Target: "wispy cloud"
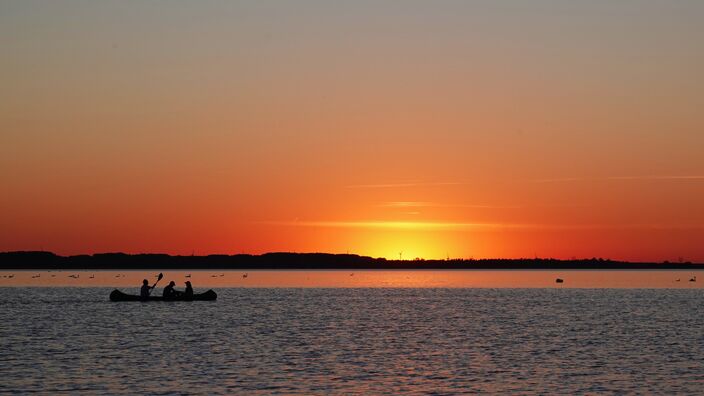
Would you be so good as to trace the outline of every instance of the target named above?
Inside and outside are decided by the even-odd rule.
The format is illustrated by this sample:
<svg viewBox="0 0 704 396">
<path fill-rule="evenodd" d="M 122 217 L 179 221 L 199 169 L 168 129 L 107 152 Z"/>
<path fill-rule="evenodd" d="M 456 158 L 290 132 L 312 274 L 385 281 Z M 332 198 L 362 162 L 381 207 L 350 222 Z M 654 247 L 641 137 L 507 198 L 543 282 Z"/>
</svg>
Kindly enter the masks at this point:
<svg viewBox="0 0 704 396">
<path fill-rule="evenodd" d="M 473 204 L 451 204 L 431 202 L 415 201 L 393 201 L 381 203 L 379 206 L 383 207 L 398 208 L 466 208 L 489 209 L 515 209 L 520 208 L 520 206 L 504 205 Z"/>
<path fill-rule="evenodd" d="M 531 179 L 527 180 L 527 182 L 534 183 L 564 183 L 582 181 L 586 180 L 590 180 L 591 179 L 577 178 L 547 178 L 545 179 Z"/>
<path fill-rule="evenodd" d="M 437 205 L 432 202 L 407 201 L 392 201 L 390 202 L 385 202 L 378 205 L 382 207 L 405 208 L 412 208 L 433 207 Z"/>
<path fill-rule="evenodd" d="M 454 230 L 469 229 L 492 228 L 506 228 L 523 227 L 519 225 L 510 225 L 495 223 L 467 223 L 445 222 L 420 222 L 398 221 L 293 221 L 291 222 L 265 222 L 266 224 L 277 225 L 304 227 L 339 228 L 385 229 L 405 229 L 428 230 Z"/>
<path fill-rule="evenodd" d="M 673 175 L 669 176 L 615 176 L 607 178 L 609 180 L 704 180 L 704 175 Z"/>
<path fill-rule="evenodd" d="M 396 183 L 372 184 L 367 184 L 349 185 L 345 188 L 362 189 L 391 188 L 419 187 L 434 186 L 446 186 L 461 185 L 468 184 L 465 182 L 433 182 L 413 181 L 408 182 Z"/>
<path fill-rule="evenodd" d="M 297 221 L 273 221 L 257 222 L 261 224 L 283 226 L 304 227 L 337 228 L 384 229 L 431 231 L 455 231 L 510 230 L 630 230 L 704 230 L 704 224 L 700 225 L 642 224 L 542 224 L 516 223 L 443 222 L 401 221 Z"/>
<path fill-rule="evenodd" d="M 616 181 L 621 180 L 626 181 L 631 180 L 636 181 L 640 180 L 645 181 L 704 181 L 704 175 L 638 175 L 634 176 L 613 176 L 607 177 L 587 178 L 573 177 L 557 178 L 535 179 L 526 180 L 532 183 L 564 183 L 586 181 Z"/>
<path fill-rule="evenodd" d="M 597 177 L 565 177 L 551 178 L 529 179 L 524 181 L 532 183 L 565 183 L 585 181 L 609 181 L 622 180 L 665 181 L 704 181 L 704 175 L 623 175 L 619 176 Z M 407 181 L 409 182 L 348 185 L 344 188 L 357 189 L 382 189 L 405 188 L 419 187 L 450 186 L 467 185 L 471 183 L 464 181 L 452 181 L 436 182 L 414 181 Z M 475 205 L 472 207 L 480 207 L 483 205 Z"/>
</svg>

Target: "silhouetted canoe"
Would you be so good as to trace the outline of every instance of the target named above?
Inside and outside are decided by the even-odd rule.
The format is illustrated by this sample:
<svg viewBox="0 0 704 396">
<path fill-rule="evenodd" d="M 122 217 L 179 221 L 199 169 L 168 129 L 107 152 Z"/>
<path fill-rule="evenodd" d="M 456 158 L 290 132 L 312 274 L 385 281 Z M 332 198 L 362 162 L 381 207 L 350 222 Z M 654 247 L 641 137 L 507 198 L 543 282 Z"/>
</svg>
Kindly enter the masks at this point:
<svg viewBox="0 0 704 396">
<path fill-rule="evenodd" d="M 110 293 L 110 300 L 113 301 L 212 301 L 217 299 L 217 294 L 213 290 L 209 290 L 203 293 L 195 294 L 189 298 L 183 296 L 172 298 L 165 298 L 161 296 L 150 296 L 146 299 L 144 299 L 140 296 L 126 294 L 116 289 Z"/>
</svg>

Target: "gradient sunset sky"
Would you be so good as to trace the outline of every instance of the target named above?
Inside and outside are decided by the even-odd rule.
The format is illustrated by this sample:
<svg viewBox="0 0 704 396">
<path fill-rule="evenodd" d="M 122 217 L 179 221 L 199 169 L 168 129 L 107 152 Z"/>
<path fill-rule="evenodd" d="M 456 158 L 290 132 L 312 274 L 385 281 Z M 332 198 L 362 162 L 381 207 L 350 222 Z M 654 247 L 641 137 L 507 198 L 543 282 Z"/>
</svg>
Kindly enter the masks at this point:
<svg viewBox="0 0 704 396">
<path fill-rule="evenodd" d="M 48 250 L 63 254 L 115 251 L 195 254 L 281 251 L 351 253 L 392 258 L 499 257 L 600 257 L 631 260 L 704 260 L 704 1 L 500 1 L 23 1 L 0 2 L 0 250 Z"/>
</svg>

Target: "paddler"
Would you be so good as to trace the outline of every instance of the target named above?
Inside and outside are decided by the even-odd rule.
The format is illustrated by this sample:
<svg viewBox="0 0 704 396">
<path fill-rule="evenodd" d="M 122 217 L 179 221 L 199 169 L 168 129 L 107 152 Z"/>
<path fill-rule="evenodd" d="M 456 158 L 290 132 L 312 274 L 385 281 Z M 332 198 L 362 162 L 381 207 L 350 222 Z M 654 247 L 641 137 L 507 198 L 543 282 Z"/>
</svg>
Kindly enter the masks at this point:
<svg viewBox="0 0 704 396">
<path fill-rule="evenodd" d="M 185 283 L 186 287 L 184 294 L 184 297 L 187 299 L 193 298 L 193 289 L 190 281 L 186 281 Z"/>
<path fill-rule="evenodd" d="M 145 299 L 149 297 L 152 290 L 155 286 L 149 286 L 148 280 L 144 278 L 140 291 L 140 296 Z"/>
<path fill-rule="evenodd" d="M 176 282 L 172 281 L 163 289 L 163 297 L 168 299 L 169 298 L 173 298 L 177 296 L 177 292 L 174 289 L 175 283 Z"/>
</svg>

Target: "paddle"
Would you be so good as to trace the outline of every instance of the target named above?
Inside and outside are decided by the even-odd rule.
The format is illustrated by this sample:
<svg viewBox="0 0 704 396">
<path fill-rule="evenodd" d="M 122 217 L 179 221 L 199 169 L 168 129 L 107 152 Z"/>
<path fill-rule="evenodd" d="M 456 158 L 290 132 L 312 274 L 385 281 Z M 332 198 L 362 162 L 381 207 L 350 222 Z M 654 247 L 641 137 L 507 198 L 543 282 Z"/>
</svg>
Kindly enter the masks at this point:
<svg viewBox="0 0 704 396">
<path fill-rule="evenodd" d="M 159 273 L 157 281 L 154 284 L 150 289 L 149 293 L 151 294 L 151 292 L 162 278 L 163 278 L 163 273 Z"/>
</svg>

